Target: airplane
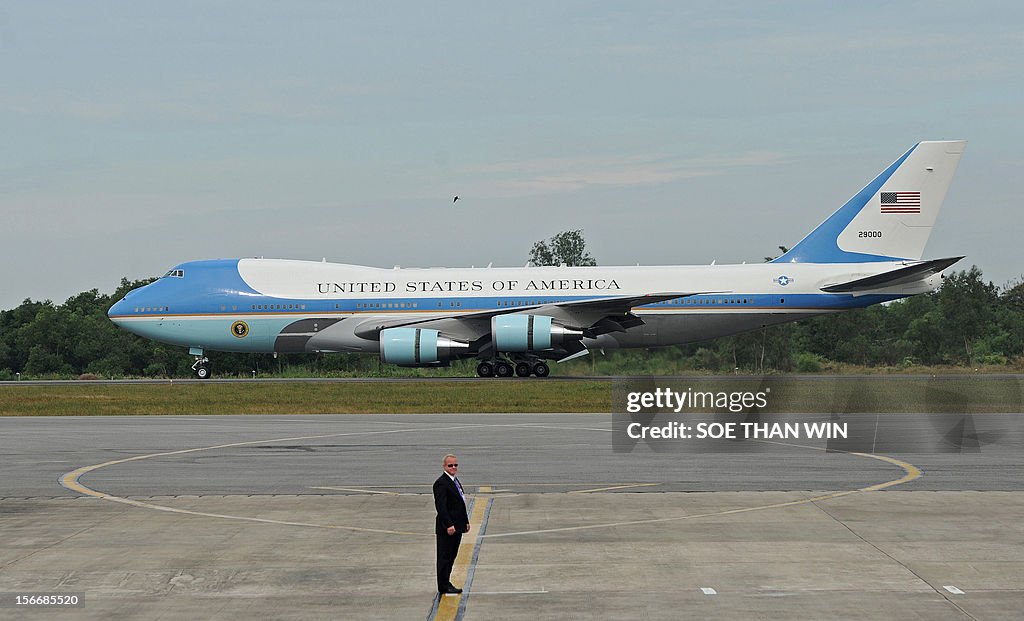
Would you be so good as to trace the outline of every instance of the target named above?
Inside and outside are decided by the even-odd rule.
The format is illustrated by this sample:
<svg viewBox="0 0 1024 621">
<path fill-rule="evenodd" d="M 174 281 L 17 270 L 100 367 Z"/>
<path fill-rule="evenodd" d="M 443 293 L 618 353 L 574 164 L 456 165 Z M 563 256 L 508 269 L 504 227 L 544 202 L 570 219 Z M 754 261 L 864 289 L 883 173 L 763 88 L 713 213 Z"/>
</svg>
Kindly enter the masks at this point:
<svg viewBox="0 0 1024 621">
<path fill-rule="evenodd" d="M 193 369 L 201 380 L 211 376 L 209 352 L 311 353 L 316 352 L 365 352 L 379 355 L 384 363 L 410 367 L 439 367 L 460 359 L 476 358 L 479 377 L 549 376 L 549 361 L 566 362 L 599 349 L 667 346 L 707 340 L 795 320 L 867 306 L 934 290 L 941 284 L 942 271 L 964 257 L 922 260 L 924 249 L 967 141 L 923 141 L 913 146 L 788 251 L 767 264 L 677 266 L 473 268 L 384 268 L 310 261 L 252 258 L 190 261 L 176 266 L 154 282 L 132 291 L 110 308 L 108 317 L 121 328 L 150 339 L 187 348 L 196 359 Z"/>
</svg>

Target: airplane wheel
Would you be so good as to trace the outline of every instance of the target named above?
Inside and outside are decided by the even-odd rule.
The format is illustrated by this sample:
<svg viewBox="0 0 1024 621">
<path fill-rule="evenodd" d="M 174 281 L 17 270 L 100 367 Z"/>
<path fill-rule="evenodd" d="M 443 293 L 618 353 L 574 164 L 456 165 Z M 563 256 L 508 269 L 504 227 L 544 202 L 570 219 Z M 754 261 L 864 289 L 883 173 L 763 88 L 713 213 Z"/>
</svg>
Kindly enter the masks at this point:
<svg viewBox="0 0 1024 621">
<path fill-rule="evenodd" d="M 525 362 L 521 362 L 516 365 L 515 370 L 516 375 L 520 377 L 528 377 L 531 373 L 531 368 L 529 363 Z"/>
<path fill-rule="evenodd" d="M 483 377 L 492 377 L 494 374 L 494 365 L 488 362 L 482 362 L 478 364 L 477 369 L 478 376 Z"/>
<path fill-rule="evenodd" d="M 211 373 L 209 365 L 202 364 L 198 366 L 195 371 L 196 375 L 198 379 L 208 379 Z"/>
<path fill-rule="evenodd" d="M 512 365 L 506 362 L 501 361 L 496 363 L 494 367 L 495 374 L 499 377 L 505 378 L 511 377 L 513 373 L 513 369 Z"/>
<path fill-rule="evenodd" d="M 533 373 L 538 377 L 547 377 L 551 371 L 549 367 L 546 363 L 540 362 L 533 367 Z"/>
</svg>

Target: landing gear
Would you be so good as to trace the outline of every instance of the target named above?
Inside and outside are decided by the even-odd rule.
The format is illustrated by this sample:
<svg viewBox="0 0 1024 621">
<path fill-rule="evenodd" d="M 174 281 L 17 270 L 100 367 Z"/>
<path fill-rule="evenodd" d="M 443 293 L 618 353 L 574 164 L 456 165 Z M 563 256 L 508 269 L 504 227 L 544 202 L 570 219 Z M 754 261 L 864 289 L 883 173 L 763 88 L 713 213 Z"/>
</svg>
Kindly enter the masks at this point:
<svg viewBox="0 0 1024 621">
<path fill-rule="evenodd" d="M 207 379 L 211 376 L 210 362 L 207 357 L 203 356 L 204 357 L 197 357 L 196 361 L 191 367 L 195 373 L 197 378 L 203 380 Z"/>
<path fill-rule="evenodd" d="M 504 359 L 490 360 L 482 360 L 477 367 L 477 374 L 481 377 L 497 377 L 506 378 L 514 376 L 525 377 L 532 375 L 539 377 L 547 377 L 550 373 L 550 368 L 547 363 L 537 358 L 508 361 Z"/>
</svg>

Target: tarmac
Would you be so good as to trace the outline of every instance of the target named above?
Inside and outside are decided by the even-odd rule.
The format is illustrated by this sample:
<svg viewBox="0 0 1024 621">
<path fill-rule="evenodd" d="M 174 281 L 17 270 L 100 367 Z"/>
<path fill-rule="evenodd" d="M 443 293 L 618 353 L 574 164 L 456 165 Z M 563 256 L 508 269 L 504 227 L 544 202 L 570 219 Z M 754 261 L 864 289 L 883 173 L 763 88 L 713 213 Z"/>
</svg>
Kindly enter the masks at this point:
<svg viewBox="0 0 1024 621">
<path fill-rule="evenodd" d="M 468 415 L 236 417 L 0 418 L 0 594 L 0 619 L 41 616 L 13 603 L 15 594 L 79 594 L 79 605 L 45 613 L 50 618 L 87 619 L 674 619 L 690 617 L 709 619 L 1019 619 L 1024 601 L 1024 458 L 1017 442 L 1019 422 L 1013 415 L 973 416 L 972 423 L 986 441 L 945 450 L 879 454 L 827 452 L 820 446 L 776 443 L 730 452 L 658 453 L 641 446 L 628 453 L 612 451 L 610 415 Z M 460 476 L 471 493 L 472 532 L 464 538 L 453 582 L 466 587 L 464 595 L 437 597 L 434 587 L 433 505 L 429 490 L 443 454 L 453 448 L 460 455 Z M 911 435 L 924 437 L 935 421 L 914 415 L 905 424 L 927 423 Z"/>
</svg>

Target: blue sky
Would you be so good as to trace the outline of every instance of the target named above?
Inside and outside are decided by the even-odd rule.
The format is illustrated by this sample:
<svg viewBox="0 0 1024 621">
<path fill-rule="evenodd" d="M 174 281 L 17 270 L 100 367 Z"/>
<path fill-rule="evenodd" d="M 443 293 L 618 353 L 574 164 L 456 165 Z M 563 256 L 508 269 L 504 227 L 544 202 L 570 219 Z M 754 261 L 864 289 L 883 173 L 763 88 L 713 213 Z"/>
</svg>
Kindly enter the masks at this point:
<svg viewBox="0 0 1024 621">
<path fill-rule="evenodd" d="M 156 276 L 185 260 L 245 256 L 300 258 L 382 266 L 523 265 L 533 242 L 571 228 L 584 228 L 589 249 L 601 265 L 759 261 L 781 244 L 792 245 L 911 145 L 922 139 L 968 139 L 968 148 L 928 247 L 929 258 L 964 254 L 998 285 L 1024 274 L 1020 250 L 1024 89 L 1024 6 L 1014 2 L 900 2 L 902 3 L 740 2 L 705 7 L 675 2 L 609 3 L 260 3 L 5 3 L 0 11 L 0 224 L 0 308 L 12 308 L 25 298 L 62 300 L 85 289 L 114 290 L 120 278 Z"/>
</svg>

